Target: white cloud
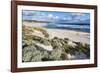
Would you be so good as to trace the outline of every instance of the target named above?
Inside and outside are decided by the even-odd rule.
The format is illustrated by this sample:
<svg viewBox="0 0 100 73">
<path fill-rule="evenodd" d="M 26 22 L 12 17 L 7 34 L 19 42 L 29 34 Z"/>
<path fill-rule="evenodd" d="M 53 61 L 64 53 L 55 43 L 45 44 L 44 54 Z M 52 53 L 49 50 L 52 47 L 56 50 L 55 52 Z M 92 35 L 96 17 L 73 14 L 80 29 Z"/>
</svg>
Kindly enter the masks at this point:
<svg viewBox="0 0 100 73">
<path fill-rule="evenodd" d="M 67 20 L 68 19 L 64 17 L 63 20 Z"/>
<path fill-rule="evenodd" d="M 48 14 L 48 17 L 53 17 L 53 14 Z"/>
<path fill-rule="evenodd" d="M 84 13 L 71 13 L 71 15 L 69 16 L 71 16 L 73 21 L 80 21 L 82 16 L 84 16 Z"/>
<path fill-rule="evenodd" d="M 59 17 L 57 16 L 55 16 L 55 19 L 59 19 Z"/>
<path fill-rule="evenodd" d="M 74 13 L 70 14 L 72 15 L 75 16 L 73 15 L 78 16 L 83 16 L 85 14 L 81 13 Z"/>
<path fill-rule="evenodd" d="M 42 16 L 45 16 L 45 13 L 41 13 Z"/>
</svg>

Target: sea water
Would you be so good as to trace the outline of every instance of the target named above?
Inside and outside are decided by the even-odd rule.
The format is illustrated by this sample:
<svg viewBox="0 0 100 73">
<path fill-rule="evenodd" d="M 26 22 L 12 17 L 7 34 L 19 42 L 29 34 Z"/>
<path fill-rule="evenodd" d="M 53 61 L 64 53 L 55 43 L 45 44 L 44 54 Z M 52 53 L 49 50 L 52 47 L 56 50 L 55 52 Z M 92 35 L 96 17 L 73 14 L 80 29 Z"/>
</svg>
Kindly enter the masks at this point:
<svg viewBox="0 0 100 73">
<path fill-rule="evenodd" d="M 53 28 L 58 29 L 63 29 L 76 30 L 84 32 L 90 32 L 90 24 L 82 23 L 46 23 L 48 24 L 44 27 L 52 29 L 52 28 L 55 29 Z"/>
</svg>

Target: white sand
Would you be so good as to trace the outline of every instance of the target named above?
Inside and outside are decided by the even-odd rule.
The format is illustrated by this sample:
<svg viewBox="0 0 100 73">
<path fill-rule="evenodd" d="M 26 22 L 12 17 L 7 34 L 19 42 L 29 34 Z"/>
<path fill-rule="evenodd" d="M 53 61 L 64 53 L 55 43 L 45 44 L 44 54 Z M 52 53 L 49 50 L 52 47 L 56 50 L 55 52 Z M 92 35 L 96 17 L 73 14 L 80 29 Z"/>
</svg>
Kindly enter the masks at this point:
<svg viewBox="0 0 100 73">
<path fill-rule="evenodd" d="M 45 49 L 45 50 L 52 51 L 53 51 L 53 47 L 50 45 L 48 46 L 38 43 L 35 44 L 37 45 Z"/>
<path fill-rule="evenodd" d="M 56 36 L 60 38 L 68 38 L 73 41 L 77 42 L 88 43 L 89 45 L 90 41 L 89 36 L 90 34 L 85 32 L 81 32 L 72 30 L 62 29 L 47 29 L 48 33 L 50 34 L 50 38 L 52 38 Z"/>
</svg>

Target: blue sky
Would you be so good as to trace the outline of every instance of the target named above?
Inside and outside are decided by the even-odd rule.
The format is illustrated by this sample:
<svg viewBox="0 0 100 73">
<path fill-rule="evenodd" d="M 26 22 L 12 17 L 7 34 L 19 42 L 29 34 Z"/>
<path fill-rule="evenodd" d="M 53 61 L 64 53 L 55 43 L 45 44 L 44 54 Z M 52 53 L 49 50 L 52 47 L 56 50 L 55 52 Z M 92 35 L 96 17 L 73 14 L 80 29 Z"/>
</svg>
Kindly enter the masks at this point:
<svg viewBox="0 0 100 73">
<path fill-rule="evenodd" d="M 23 18 L 23 20 L 31 20 L 44 21 L 49 21 L 53 22 L 54 21 L 67 22 L 80 22 L 89 23 L 90 21 L 90 13 L 86 13 L 72 12 L 62 12 L 48 11 L 41 11 L 27 10 L 22 10 Z"/>
</svg>

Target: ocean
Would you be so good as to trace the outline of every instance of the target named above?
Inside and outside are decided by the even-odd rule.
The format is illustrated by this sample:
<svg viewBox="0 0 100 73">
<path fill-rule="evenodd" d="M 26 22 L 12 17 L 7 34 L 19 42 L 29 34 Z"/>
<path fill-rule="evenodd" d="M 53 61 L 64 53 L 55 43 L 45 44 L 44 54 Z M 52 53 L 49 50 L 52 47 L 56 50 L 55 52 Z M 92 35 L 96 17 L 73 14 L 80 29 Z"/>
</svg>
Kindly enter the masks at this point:
<svg viewBox="0 0 100 73">
<path fill-rule="evenodd" d="M 45 25 L 44 27 L 52 29 L 52 28 L 55 29 L 53 28 L 59 29 L 63 29 L 76 30 L 84 32 L 88 32 L 89 34 L 90 30 L 90 24 L 83 23 L 85 24 L 81 23 L 83 24 L 79 23 L 47 23 L 46 27 Z"/>
</svg>

